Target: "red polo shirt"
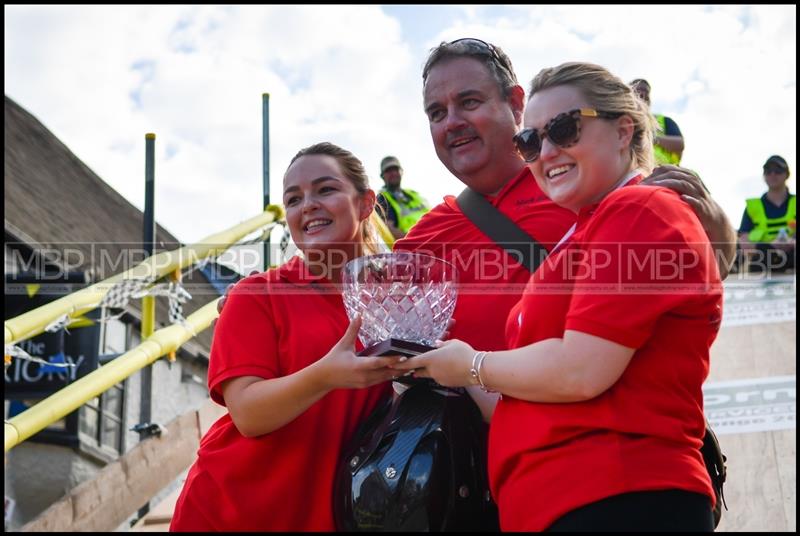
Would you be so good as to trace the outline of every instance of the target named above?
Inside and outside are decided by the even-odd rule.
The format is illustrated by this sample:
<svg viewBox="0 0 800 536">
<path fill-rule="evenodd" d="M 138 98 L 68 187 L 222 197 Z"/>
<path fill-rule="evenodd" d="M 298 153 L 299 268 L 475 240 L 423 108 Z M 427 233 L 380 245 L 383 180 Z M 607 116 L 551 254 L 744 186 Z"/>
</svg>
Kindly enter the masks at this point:
<svg viewBox="0 0 800 536">
<path fill-rule="evenodd" d="M 456 321 L 451 332 L 451 338 L 463 340 L 480 350 L 497 350 L 506 348 L 504 325 L 509 311 L 517 302 L 530 276 L 530 272 L 481 231 L 464 215 L 453 196 L 446 196 L 443 202 L 424 215 L 411 229 L 406 237 L 396 242 L 394 250 L 410 250 L 442 258 L 454 264 L 459 272 L 459 293 L 453 317 Z M 575 214 L 556 205 L 541 190 L 526 166 L 519 175 L 509 182 L 495 196 L 487 196 L 488 201 L 549 250 L 554 246 L 575 221 Z"/>
<path fill-rule="evenodd" d="M 254 438 L 246 438 L 239 433 L 229 415 L 220 418 L 202 438 L 197 460 L 190 471 L 175 510 L 170 530 L 178 531 L 335 531 L 332 508 L 334 475 L 342 449 L 361 422 L 390 390 L 389 382 L 366 389 L 339 389 L 332 391 L 291 422 L 273 432 Z M 313 281 L 305 271 L 303 262 L 297 256 L 282 267 L 247 278 L 235 286 L 216 325 L 207 379 L 212 398 L 224 406 L 220 385 L 226 379 L 243 376 L 256 376 L 267 379 L 289 375 L 306 367 L 324 356 L 343 335 L 349 323 L 340 294 L 324 287 L 328 280 Z"/>
<path fill-rule="evenodd" d="M 530 403 L 506 396 L 498 403 L 490 428 L 489 467 L 492 491 L 500 509 L 502 530 L 517 531 L 543 530 L 568 511 L 613 495 L 642 490 L 679 489 L 706 494 L 714 503 L 714 494 L 699 450 L 704 432 L 702 385 L 709 371 L 709 350 L 720 325 L 722 297 L 716 262 L 706 234 L 691 208 L 670 190 L 633 185 L 611 192 L 600 204 L 581 210 L 575 234 L 552 254 L 531 279 L 522 298 L 508 317 L 509 343 L 514 349 L 550 338 L 562 338 L 566 329 L 587 333 L 637 349 L 623 374 L 611 388 L 593 399 L 578 403 Z"/>
</svg>

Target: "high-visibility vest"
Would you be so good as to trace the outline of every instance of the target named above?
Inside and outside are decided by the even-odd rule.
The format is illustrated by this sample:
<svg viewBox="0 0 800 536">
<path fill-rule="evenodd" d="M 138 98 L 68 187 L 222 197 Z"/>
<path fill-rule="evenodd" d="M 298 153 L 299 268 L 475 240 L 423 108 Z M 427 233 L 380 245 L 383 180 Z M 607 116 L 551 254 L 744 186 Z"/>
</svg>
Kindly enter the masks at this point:
<svg viewBox="0 0 800 536">
<path fill-rule="evenodd" d="M 416 191 L 404 189 L 402 191 L 409 199 L 408 203 L 401 205 L 389 191 L 382 189 L 380 192 L 398 216 L 398 227 L 403 233 L 407 233 L 410 228 L 429 210 L 421 196 Z"/>
<path fill-rule="evenodd" d="M 796 230 L 796 196 L 790 196 L 787 207 L 787 211 L 783 216 L 776 218 L 768 218 L 765 209 L 762 199 L 758 198 L 747 199 L 746 204 L 746 210 L 748 215 L 754 224 L 754 228 L 749 232 L 748 237 L 751 242 L 772 242 L 777 236 L 782 228 L 786 230 L 788 236 L 795 236 Z"/>
<path fill-rule="evenodd" d="M 681 158 L 680 154 L 669 151 L 659 145 L 654 144 L 654 149 L 656 165 L 670 164 L 673 165 L 679 165 Z M 654 114 L 654 116 L 658 124 L 656 135 L 661 136 L 666 135 L 665 116 L 660 114 Z"/>
</svg>

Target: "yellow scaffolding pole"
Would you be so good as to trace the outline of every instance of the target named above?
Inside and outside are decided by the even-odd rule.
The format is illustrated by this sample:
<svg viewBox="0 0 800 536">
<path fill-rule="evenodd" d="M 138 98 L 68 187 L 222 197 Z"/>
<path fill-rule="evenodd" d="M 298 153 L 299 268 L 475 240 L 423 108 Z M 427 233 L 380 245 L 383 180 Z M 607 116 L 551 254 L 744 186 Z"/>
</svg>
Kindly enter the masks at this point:
<svg viewBox="0 0 800 536">
<path fill-rule="evenodd" d="M 263 213 L 247 220 L 225 231 L 209 236 L 195 244 L 151 256 L 137 266 L 91 286 L 68 295 L 11 319 L 5 321 L 5 344 L 8 345 L 34 336 L 43 332 L 47 325 L 66 314 L 72 317 L 79 316 L 97 307 L 105 295 L 114 284 L 125 279 L 141 279 L 153 276 L 159 278 L 177 269 L 181 269 L 209 256 L 221 253 L 253 231 L 284 218 L 283 208 L 271 204 Z"/>
<path fill-rule="evenodd" d="M 33 435 L 79 408 L 85 403 L 168 353 L 177 349 L 185 342 L 208 327 L 217 316 L 217 298 L 186 318 L 188 329 L 182 325 L 176 324 L 157 331 L 138 346 L 67 386 L 18 415 L 5 421 L 4 428 L 5 453 Z"/>
</svg>

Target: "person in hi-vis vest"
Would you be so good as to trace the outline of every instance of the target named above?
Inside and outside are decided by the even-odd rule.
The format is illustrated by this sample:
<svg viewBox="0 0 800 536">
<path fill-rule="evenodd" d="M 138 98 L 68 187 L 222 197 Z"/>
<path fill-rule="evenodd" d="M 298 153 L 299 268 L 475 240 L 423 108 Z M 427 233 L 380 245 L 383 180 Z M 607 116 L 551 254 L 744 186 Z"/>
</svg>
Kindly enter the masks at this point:
<svg viewBox="0 0 800 536">
<path fill-rule="evenodd" d="M 684 140 L 681 132 L 676 122 L 671 118 L 661 114 L 653 114 L 658 124 L 657 130 L 654 136 L 654 150 L 656 165 L 661 165 L 668 164 L 679 166 L 684 148 Z M 638 95 L 649 107 L 651 103 L 650 98 L 650 85 L 645 79 L 635 79 L 629 84 Z"/>
<path fill-rule="evenodd" d="M 796 233 L 796 196 L 790 193 L 786 183 L 790 174 L 789 166 L 784 158 L 778 155 L 773 155 L 768 158 L 763 167 L 763 176 L 769 190 L 759 198 L 747 199 L 739 231 L 739 241 L 741 249 L 749 257 L 749 266 L 751 270 L 764 271 L 759 268 L 774 270 L 794 268 Z"/>
<path fill-rule="evenodd" d="M 388 227 L 396 239 L 404 237 L 408 231 L 429 209 L 427 202 L 416 191 L 401 188 L 403 170 L 398 159 L 393 156 L 387 156 L 381 160 L 380 168 L 384 186 L 380 191 L 376 201 L 382 207 L 384 219 Z"/>
</svg>

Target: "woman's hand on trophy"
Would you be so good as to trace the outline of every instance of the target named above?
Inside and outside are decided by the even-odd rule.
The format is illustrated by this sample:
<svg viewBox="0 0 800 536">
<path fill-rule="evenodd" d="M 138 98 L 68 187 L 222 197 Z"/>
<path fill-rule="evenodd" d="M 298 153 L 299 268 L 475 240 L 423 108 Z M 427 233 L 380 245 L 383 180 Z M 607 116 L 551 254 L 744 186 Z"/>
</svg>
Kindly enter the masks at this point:
<svg viewBox="0 0 800 536">
<path fill-rule="evenodd" d="M 469 386 L 473 384 L 472 377 L 470 372 L 472 356 L 476 353 L 469 344 L 459 340 L 452 340 L 437 343 L 438 348 L 391 365 L 391 368 L 401 375 L 409 371 L 414 371 L 414 377 L 421 378 L 432 378 L 442 386 L 451 387 Z"/>
<path fill-rule="evenodd" d="M 360 356 L 355 353 L 355 344 L 361 324 L 361 318 L 359 314 L 353 319 L 342 337 L 330 351 L 315 364 L 320 372 L 320 379 L 328 389 L 343 388 L 366 388 L 395 378 L 399 372 L 389 367 L 401 360 L 402 356 Z"/>
</svg>

